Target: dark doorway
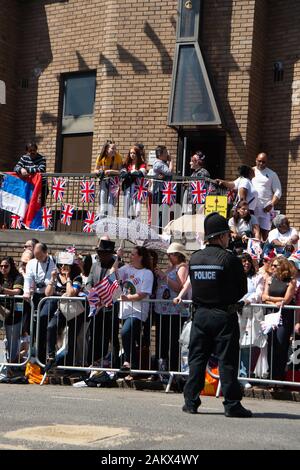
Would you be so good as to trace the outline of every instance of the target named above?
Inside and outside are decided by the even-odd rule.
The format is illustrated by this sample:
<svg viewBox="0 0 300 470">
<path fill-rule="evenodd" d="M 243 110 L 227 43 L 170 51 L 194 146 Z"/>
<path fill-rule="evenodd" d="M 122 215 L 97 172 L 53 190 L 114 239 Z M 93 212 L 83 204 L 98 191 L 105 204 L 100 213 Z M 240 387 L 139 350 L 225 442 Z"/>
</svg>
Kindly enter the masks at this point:
<svg viewBox="0 0 300 470">
<path fill-rule="evenodd" d="M 220 131 L 179 131 L 179 144 L 178 149 L 177 172 L 181 175 L 189 176 L 191 172 L 189 163 L 192 155 L 199 150 L 203 152 L 206 157 L 205 162 L 205 166 L 212 178 L 224 178 L 225 151 L 226 147 L 226 140 L 225 133 L 220 133 Z"/>
</svg>

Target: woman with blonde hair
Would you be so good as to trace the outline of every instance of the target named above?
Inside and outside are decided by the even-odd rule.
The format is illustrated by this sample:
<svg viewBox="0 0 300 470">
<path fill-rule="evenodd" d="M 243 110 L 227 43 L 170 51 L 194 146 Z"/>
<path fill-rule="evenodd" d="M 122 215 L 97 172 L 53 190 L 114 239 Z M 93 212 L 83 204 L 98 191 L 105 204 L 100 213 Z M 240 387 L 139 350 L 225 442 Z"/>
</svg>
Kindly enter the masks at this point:
<svg viewBox="0 0 300 470">
<path fill-rule="evenodd" d="M 271 265 L 272 274 L 266 283 L 262 298 L 263 302 L 270 305 L 275 304 L 281 309 L 281 321 L 277 328 L 270 331 L 268 335 L 268 360 L 270 371 L 270 378 L 274 380 L 284 380 L 285 374 L 285 370 L 288 358 L 288 351 L 290 339 L 294 325 L 294 311 L 290 309 L 285 309 L 283 305 L 290 305 L 294 303 L 296 288 L 296 268 L 285 258 L 281 256 L 274 258 Z"/>
</svg>

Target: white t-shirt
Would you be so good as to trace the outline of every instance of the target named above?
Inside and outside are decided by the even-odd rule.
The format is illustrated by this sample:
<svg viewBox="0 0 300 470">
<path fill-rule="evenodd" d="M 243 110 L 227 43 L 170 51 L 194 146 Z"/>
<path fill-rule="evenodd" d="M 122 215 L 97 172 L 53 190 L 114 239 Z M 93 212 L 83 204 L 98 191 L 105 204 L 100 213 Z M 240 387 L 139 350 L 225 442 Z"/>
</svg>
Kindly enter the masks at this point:
<svg viewBox="0 0 300 470">
<path fill-rule="evenodd" d="M 239 193 L 239 189 L 243 188 L 247 190 L 247 194 L 246 201 L 248 202 L 250 210 L 254 211 L 255 207 L 256 207 L 257 203 L 258 194 L 254 187 L 252 183 L 249 179 L 242 177 L 238 177 L 234 182 L 235 186 L 235 188 Z"/>
<path fill-rule="evenodd" d="M 144 293 L 148 294 L 144 300 L 147 300 L 152 293 L 154 276 L 151 270 L 145 268 L 141 269 L 137 269 L 130 265 L 126 265 L 118 269 L 118 276 L 122 283 L 122 288 L 123 294 L 139 294 Z M 120 302 L 120 310 L 119 317 L 122 319 L 126 319 L 131 316 L 139 319 L 143 321 L 147 320 L 149 309 L 149 303 L 144 301 L 124 302 Z"/>
<path fill-rule="evenodd" d="M 264 207 L 271 201 L 274 194 L 280 199 L 282 193 L 281 184 L 277 174 L 272 170 L 268 168 L 262 170 L 258 170 L 255 166 L 254 170 L 255 172 L 255 177 L 251 180 L 254 187 L 258 194 L 258 200 L 260 206 Z"/>
<path fill-rule="evenodd" d="M 280 231 L 276 228 L 272 230 L 269 232 L 268 241 L 270 243 L 274 240 L 278 240 L 279 242 L 284 243 L 288 241 L 290 239 L 295 236 L 298 236 L 298 233 L 296 229 L 291 227 L 287 232 L 283 234 L 279 232 Z M 296 251 L 297 249 L 298 242 L 295 244 L 293 244 L 294 247 Z"/>
<path fill-rule="evenodd" d="M 256 217 L 254 215 L 250 215 L 250 219 L 248 222 L 241 218 L 238 222 L 239 223 L 235 224 L 234 217 L 230 218 L 228 224 L 229 224 L 229 228 L 236 232 L 239 235 L 241 235 L 247 231 L 251 231 L 251 233 L 253 229 L 253 225 L 258 225 L 258 221 Z"/>
</svg>

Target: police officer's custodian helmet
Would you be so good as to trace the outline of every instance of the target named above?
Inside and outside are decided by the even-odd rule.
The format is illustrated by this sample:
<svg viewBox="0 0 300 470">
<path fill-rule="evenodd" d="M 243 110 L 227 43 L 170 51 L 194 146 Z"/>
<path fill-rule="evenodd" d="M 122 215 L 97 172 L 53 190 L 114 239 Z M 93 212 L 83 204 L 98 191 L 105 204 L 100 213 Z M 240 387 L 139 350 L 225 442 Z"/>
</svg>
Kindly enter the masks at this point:
<svg viewBox="0 0 300 470">
<path fill-rule="evenodd" d="M 209 239 L 222 234 L 230 231 L 228 224 L 226 219 L 218 213 L 217 212 L 213 212 L 206 216 L 205 220 L 204 221 L 204 227 L 205 241 L 209 240 Z"/>
</svg>

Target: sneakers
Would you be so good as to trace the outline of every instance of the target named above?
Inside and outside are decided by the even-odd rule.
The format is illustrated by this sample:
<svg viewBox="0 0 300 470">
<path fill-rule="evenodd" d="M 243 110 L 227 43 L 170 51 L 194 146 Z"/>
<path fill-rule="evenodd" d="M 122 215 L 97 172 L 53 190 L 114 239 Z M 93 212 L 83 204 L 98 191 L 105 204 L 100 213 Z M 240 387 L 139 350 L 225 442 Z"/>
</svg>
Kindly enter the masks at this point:
<svg viewBox="0 0 300 470">
<path fill-rule="evenodd" d="M 248 418 L 252 417 L 252 413 L 251 411 L 246 409 L 241 405 L 240 406 L 234 409 L 225 411 L 225 416 L 228 417 L 247 418 Z"/>
<path fill-rule="evenodd" d="M 196 408 L 190 408 L 185 404 L 184 406 L 183 404 L 182 411 L 189 414 L 198 414 L 198 412 Z"/>
</svg>

